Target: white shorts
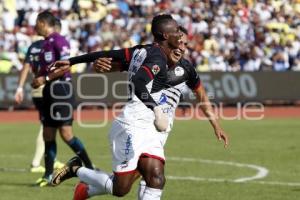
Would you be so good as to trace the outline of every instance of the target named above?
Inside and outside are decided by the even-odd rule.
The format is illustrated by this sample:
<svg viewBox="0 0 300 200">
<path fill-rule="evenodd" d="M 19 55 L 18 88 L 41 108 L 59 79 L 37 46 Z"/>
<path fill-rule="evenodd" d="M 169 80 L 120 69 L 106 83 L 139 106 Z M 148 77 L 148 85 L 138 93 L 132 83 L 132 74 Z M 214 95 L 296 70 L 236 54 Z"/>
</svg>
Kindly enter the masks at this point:
<svg viewBox="0 0 300 200">
<path fill-rule="evenodd" d="M 150 127 L 146 128 L 135 127 L 117 120 L 113 121 L 109 136 L 112 154 L 112 158 L 113 172 L 116 174 L 121 174 L 133 172 L 136 170 L 138 161 L 141 156 L 145 156 L 154 158 L 162 161 L 163 162 L 165 161 L 164 148 L 163 148 L 168 136 L 168 133 L 161 133 L 156 131 L 154 125 Z"/>
</svg>

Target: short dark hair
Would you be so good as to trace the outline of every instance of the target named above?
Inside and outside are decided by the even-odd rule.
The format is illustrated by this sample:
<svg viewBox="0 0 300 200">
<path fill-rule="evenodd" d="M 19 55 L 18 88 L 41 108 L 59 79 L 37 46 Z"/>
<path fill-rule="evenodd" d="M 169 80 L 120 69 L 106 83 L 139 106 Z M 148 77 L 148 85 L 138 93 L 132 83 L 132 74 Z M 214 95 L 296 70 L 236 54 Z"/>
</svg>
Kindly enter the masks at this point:
<svg viewBox="0 0 300 200">
<path fill-rule="evenodd" d="M 175 19 L 169 14 L 161 14 L 156 16 L 155 16 L 152 21 L 151 31 L 155 39 L 160 40 L 158 41 L 163 41 L 164 39 L 163 35 L 164 29 L 163 29 L 165 24 L 170 21 Z"/>
<path fill-rule="evenodd" d="M 39 13 L 37 17 L 38 20 L 45 21 L 49 26 L 54 27 L 56 22 L 56 18 L 51 12 L 47 11 L 42 11 L 44 12 Z"/>
<path fill-rule="evenodd" d="M 55 26 L 59 27 L 61 29 L 62 26 L 61 21 L 59 18 L 55 17 Z"/>
<path fill-rule="evenodd" d="M 187 35 L 188 35 L 188 30 L 182 26 L 180 24 L 179 29 L 180 31 Z"/>
</svg>

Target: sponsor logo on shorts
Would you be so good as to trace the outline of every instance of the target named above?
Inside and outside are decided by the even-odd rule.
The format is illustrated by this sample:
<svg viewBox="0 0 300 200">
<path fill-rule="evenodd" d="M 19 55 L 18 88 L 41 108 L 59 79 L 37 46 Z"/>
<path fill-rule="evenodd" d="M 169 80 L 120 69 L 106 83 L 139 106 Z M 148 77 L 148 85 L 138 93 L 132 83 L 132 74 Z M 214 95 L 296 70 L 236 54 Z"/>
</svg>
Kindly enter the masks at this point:
<svg viewBox="0 0 300 200">
<path fill-rule="evenodd" d="M 121 164 L 121 168 L 126 168 L 128 165 L 129 155 L 131 151 L 132 147 L 132 136 L 130 133 L 127 137 L 125 145 L 125 150 L 124 148 L 125 154 L 125 159 Z"/>
<path fill-rule="evenodd" d="M 122 169 L 128 167 L 128 160 L 126 160 L 121 163 L 121 167 Z"/>
</svg>

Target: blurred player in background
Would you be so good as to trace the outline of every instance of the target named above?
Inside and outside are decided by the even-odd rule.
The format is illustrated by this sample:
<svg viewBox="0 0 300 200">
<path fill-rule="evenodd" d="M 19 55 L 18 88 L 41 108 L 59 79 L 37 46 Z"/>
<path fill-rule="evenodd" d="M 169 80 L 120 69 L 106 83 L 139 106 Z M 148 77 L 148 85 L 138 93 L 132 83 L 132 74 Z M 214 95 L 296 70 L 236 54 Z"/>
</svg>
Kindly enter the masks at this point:
<svg viewBox="0 0 300 200">
<path fill-rule="evenodd" d="M 18 87 L 15 94 L 15 101 L 17 104 L 21 104 L 24 98 L 24 93 L 23 88 L 26 80 L 30 71 L 32 72 L 34 77 L 37 77 L 40 69 L 39 62 L 39 54 L 41 50 L 42 46 L 44 40 L 37 40 L 31 44 L 27 51 L 23 67 L 19 77 L 19 82 Z M 44 120 L 43 112 L 44 108 L 42 94 L 43 89 L 45 85 L 41 85 L 41 86 L 35 89 L 33 88 L 31 92 L 32 99 L 35 106 L 39 113 L 39 118 L 41 122 L 40 130 L 36 139 L 36 146 L 34 156 L 31 165 L 30 171 L 33 173 L 45 173 L 45 168 L 40 164 L 44 154 L 45 150 L 45 144 L 43 138 L 43 131 L 42 120 Z M 60 33 L 61 28 L 61 24 L 60 20 L 56 18 L 55 25 L 55 30 Z M 54 169 L 60 168 L 65 165 L 57 160 L 56 160 L 54 164 Z"/>
<path fill-rule="evenodd" d="M 47 75 L 49 71 L 49 65 L 57 60 L 66 59 L 69 57 L 70 49 L 69 43 L 65 38 L 55 31 L 55 22 L 56 18 L 49 11 L 40 12 L 36 21 L 36 29 L 37 33 L 46 38 L 42 45 L 42 49 L 39 55 L 40 67 L 39 75 L 33 81 L 32 87 L 36 88 L 37 83 L 45 83 L 43 91 L 44 116 L 43 125 L 43 136 L 45 143 L 45 171 L 44 176 L 37 181 L 37 184 L 42 187 L 48 185 L 51 179 L 53 171 L 53 166 L 56 155 L 57 148 L 56 141 L 56 133 L 58 129 L 63 140 L 80 158 L 84 163 L 87 168 L 94 169 L 85 148 L 79 139 L 73 135 L 72 129 L 74 94 L 71 82 L 71 74 L 68 72 L 64 73 L 62 77 L 54 81 L 49 81 Z"/>
</svg>

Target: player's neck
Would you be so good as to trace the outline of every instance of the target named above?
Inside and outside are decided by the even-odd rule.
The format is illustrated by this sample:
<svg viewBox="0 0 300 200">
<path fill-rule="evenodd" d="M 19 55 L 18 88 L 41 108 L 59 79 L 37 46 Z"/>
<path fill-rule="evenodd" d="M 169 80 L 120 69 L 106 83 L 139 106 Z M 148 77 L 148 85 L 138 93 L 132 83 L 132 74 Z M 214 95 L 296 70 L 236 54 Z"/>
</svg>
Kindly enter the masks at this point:
<svg viewBox="0 0 300 200">
<path fill-rule="evenodd" d="M 160 48 L 161 48 L 164 53 L 166 57 L 168 57 L 167 54 L 168 56 L 171 52 L 171 50 L 166 42 L 162 41 L 164 42 L 159 43 Z"/>
<path fill-rule="evenodd" d="M 45 38 L 49 37 L 49 36 L 55 32 L 56 31 L 52 28 L 48 28 L 46 31 L 45 36 Z"/>
</svg>

